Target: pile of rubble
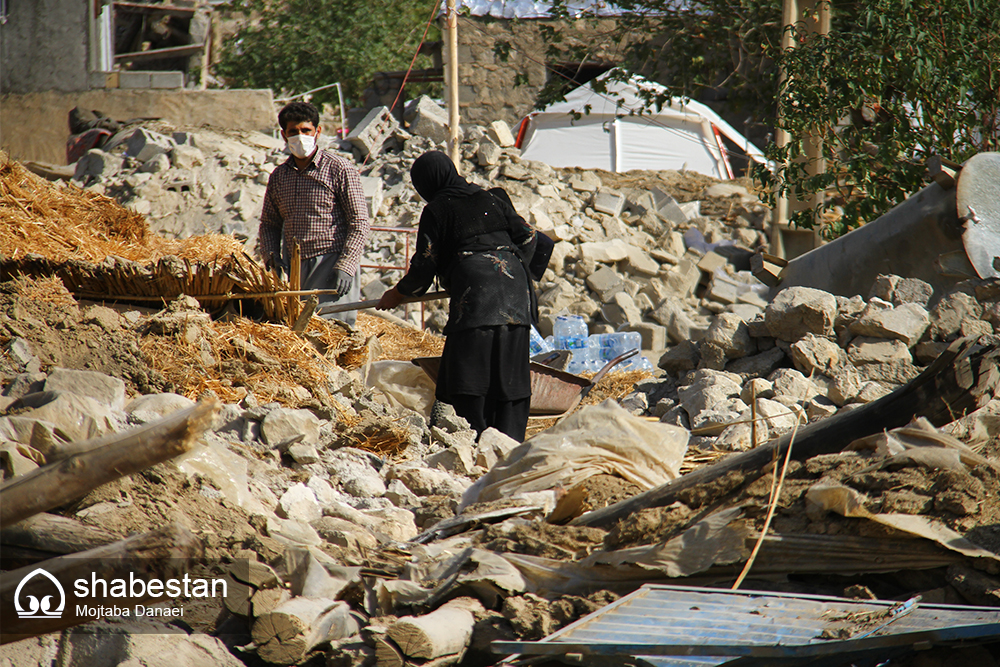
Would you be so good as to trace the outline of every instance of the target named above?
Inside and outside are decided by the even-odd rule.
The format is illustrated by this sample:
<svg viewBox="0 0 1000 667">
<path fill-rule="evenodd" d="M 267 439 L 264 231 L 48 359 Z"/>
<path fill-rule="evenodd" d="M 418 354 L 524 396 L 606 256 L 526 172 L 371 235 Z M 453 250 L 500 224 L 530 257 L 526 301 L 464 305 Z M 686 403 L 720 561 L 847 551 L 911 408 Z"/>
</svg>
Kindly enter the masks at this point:
<svg viewBox="0 0 1000 667">
<path fill-rule="evenodd" d="M 994 326 L 1000 326 L 1000 286 L 994 281 L 968 281 L 941 295 L 919 280 L 882 275 L 867 295 L 848 298 L 792 286 L 770 298 L 746 270 L 769 214 L 744 187 L 685 173 L 615 174 L 562 170 L 520 161 L 504 124 L 465 130 L 463 172 L 478 183 L 504 186 L 526 218 L 558 240 L 549 270 L 539 285 L 543 335 L 560 312 L 583 315 L 593 332 L 638 331 L 658 373 L 610 374 L 574 414 L 536 424 L 523 445 L 491 429 L 478 439 L 465 421 L 444 408 L 431 417 L 432 383 L 409 359 L 439 353 L 440 337 L 361 314 L 356 332 L 314 318 L 304 333 L 228 313 L 214 320 L 188 297 L 158 308 L 78 301 L 58 280 L 14 278 L 0 284 L 0 454 L 5 478 L 28 480 L 89 448 L 67 446 L 98 437 L 104 444 L 213 405 L 210 423 L 188 427 L 198 445 L 180 457 L 99 486 L 0 531 L 0 543 L 24 565 L 172 526 L 202 543 L 201 565 L 229 582 L 227 597 L 200 607 L 189 600 L 184 625 L 117 617 L 101 621 L 102 634 L 67 631 L 29 638 L 2 649 L 12 665 L 48 663 L 57 652 L 63 665 L 150 663 L 169 654 L 172 664 L 485 665 L 496 662 L 490 641 L 539 639 L 648 582 L 730 586 L 742 568 L 750 568 L 744 588 L 837 595 L 1000 606 L 998 414 Z M 125 137 L 127 157 L 92 152 L 77 165 L 78 182 L 150 212 L 152 228 L 179 237 L 196 230 L 176 211 L 216 211 L 197 231 L 239 231 L 251 248 L 265 175 L 284 157 L 272 139 L 146 126 Z M 737 474 L 733 462 L 791 439 L 902 391 L 953 343 L 969 350 L 975 336 L 987 359 L 981 370 L 956 369 L 977 410 L 931 424 L 921 421 L 886 433 L 875 415 L 865 440 L 831 443 L 829 452 Z M 375 113 L 343 145 L 362 167 L 376 225 L 414 227 L 422 206 L 405 173 L 413 158 L 443 141 L 444 120 L 428 100 L 416 104 L 408 132 L 395 127 L 376 146 L 368 129 L 387 120 Z M 587 518 L 694 474 L 708 480 L 605 525 Z M 405 245 L 400 237 L 373 237 L 366 264 L 402 263 Z M 367 269 L 366 296 L 372 299 L 388 286 L 388 275 Z M 989 666 L 996 657 L 967 648 L 962 659 Z M 948 664 L 955 654 L 927 652 L 920 665 Z M 74 540 L 45 540 L 53 520 Z M 106 158 L 115 173 L 84 166 Z"/>
</svg>

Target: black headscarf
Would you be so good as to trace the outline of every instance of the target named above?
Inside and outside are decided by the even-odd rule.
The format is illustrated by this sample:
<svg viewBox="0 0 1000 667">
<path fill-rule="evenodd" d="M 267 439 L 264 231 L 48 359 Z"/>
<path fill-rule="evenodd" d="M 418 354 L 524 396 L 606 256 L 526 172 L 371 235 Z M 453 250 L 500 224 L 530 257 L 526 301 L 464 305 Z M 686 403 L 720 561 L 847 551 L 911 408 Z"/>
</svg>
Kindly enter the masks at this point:
<svg viewBox="0 0 1000 667">
<path fill-rule="evenodd" d="M 445 154 L 439 151 L 428 151 L 415 160 L 410 170 L 411 177 L 414 187 L 422 198 L 428 202 L 439 196 L 467 197 L 483 190 L 478 186 L 470 183 L 460 176 L 450 158 Z"/>
</svg>

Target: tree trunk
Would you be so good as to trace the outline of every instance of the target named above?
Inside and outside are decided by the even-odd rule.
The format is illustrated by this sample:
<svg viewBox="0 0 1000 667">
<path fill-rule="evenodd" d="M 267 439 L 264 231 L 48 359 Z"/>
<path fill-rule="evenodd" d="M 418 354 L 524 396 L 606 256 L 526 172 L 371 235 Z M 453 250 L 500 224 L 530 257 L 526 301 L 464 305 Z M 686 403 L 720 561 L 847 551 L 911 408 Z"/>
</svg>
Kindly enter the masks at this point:
<svg viewBox="0 0 1000 667">
<path fill-rule="evenodd" d="M 426 615 L 418 617 L 404 617 L 399 619 L 389 627 L 387 634 L 407 657 L 429 659 L 463 653 L 470 641 L 475 621 L 468 599 L 458 599 L 450 602 Z"/>
<path fill-rule="evenodd" d="M 257 655 L 267 662 L 284 665 L 296 664 L 303 660 L 313 648 L 325 642 L 350 636 L 358 632 L 359 628 L 346 603 L 323 598 L 296 597 L 282 604 L 270 612 L 258 618 L 252 628 L 252 637 L 257 646 Z"/>
<path fill-rule="evenodd" d="M 124 433 L 114 438 L 105 438 L 95 445 L 90 441 L 76 445 L 71 455 L 61 461 L 44 466 L 0 485 L 0 528 L 4 528 L 24 519 L 59 506 L 83 496 L 98 486 L 145 469 L 189 451 L 203 431 L 211 425 L 218 403 L 210 400 L 177 412 L 156 423 Z"/>
<path fill-rule="evenodd" d="M 666 506 L 676 501 L 679 493 L 715 481 L 732 473 L 734 481 L 749 482 L 759 477 L 773 460 L 783 458 L 790 446 L 794 460 L 805 460 L 814 456 L 839 452 L 855 440 L 889 429 L 904 426 L 917 416 L 923 416 L 936 426 L 945 425 L 980 407 L 993 398 L 1000 383 L 999 351 L 996 345 L 983 348 L 975 345 L 976 337 L 958 339 L 917 377 L 893 392 L 861 407 L 811 424 L 799 430 L 792 444 L 791 432 L 755 449 L 730 456 L 717 463 L 687 474 L 654 489 L 576 518 L 569 525 L 606 527 L 643 509 Z"/>
<path fill-rule="evenodd" d="M 19 558 L 31 560 L 42 560 L 56 556 L 83 551 L 117 541 L 118 537 L 107 531 L 97 527 L 85 525 L 77 520 L 43 512 L 0 531 L 0 544 L 3 548 L 5 558 Z"/>
</svg>

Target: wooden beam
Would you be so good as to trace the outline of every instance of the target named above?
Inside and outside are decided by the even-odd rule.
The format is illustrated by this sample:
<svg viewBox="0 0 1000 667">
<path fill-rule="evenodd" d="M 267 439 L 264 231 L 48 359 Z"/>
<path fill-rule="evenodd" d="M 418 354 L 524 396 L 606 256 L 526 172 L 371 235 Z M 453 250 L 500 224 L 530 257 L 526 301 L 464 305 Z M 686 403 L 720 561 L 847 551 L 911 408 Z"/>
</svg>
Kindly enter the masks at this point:
<svg viewBox="0 0 1000 667">
<path fill-rule="evenodd" d="M 120 63 L 125 62 L 135 62 L 152 61 L 173 58 L 189 57 L 195 55 L 204 49 L 204 44 L 187 45 L 120 54 L 116 54 L 114 58 L 116 62 Z"/>
<path fill-rule="evenodd" d="M 177 412 L 158 422 L 110 438 L 71 444 L 70 455 L 63 459 L 14 478 L 0 485 L 0 528 L 4 528 L 34 515 L 54 508 L 81 497 L 98 486 L 145 469 L 189 451 L 203 431 L 211 425 L 218 406 L 218 401 L 207 401 Z"/>
</svg>

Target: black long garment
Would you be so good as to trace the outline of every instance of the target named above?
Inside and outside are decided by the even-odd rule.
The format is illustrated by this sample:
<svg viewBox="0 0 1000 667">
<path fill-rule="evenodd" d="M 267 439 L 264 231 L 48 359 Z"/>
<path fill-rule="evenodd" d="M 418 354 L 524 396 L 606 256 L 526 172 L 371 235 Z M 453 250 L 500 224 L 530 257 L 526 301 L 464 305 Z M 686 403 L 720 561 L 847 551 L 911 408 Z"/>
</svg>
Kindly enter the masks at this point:
<svg viewBox="0 0 1000 667">
<path fill-rule="evenodd" d="M 411 296 L 424 294 L 437 276 L 450 295 L 449 319 L 444 331 L 448 338 L 442 358 L 436 396 L 447 403 L 455 395 L 487 396 L 495 400 L 511 401 L 530 397 L 530 374 L 528 352 L 528 327 L 531 323 L 530 288 L 526 267 L 535 247 L 535 231 L 514 211 L 504 191 L 496 189 L 488 192 L 481 190 L 465 197 L 445 195 L 437 196 L 425 207 L 420 220 L 416 248 L 408 272 L 396 287 L 402 295 Z"/>
</svg>

